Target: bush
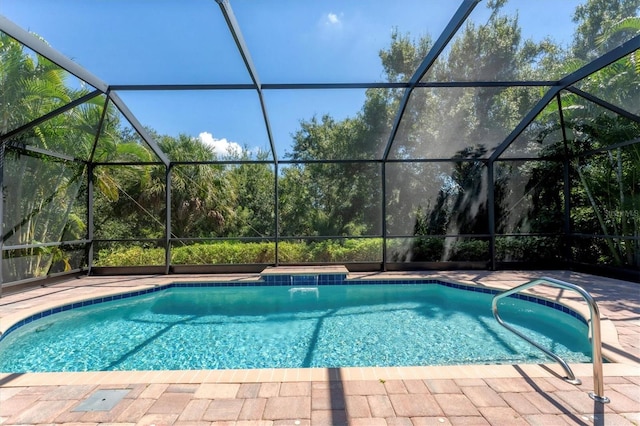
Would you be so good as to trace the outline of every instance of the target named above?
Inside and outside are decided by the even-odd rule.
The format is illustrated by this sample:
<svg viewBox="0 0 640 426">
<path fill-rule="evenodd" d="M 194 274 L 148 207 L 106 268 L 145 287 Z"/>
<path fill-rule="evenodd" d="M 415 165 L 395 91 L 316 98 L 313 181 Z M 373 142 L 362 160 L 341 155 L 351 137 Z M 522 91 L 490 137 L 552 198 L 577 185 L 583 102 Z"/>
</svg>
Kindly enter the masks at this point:
<svg viewBox="0 0 640 426">
<path fill-rule="evenodd" d="M 456 241 L 453 245 L 452 253 L 449 260 L 458 261 L 487 261 L 490 259 L 489 250 L 489 240 L 470 239 L 468 240 L 462 240 Z"/>
<path fill-rule="evenodd" d="M 308 243 L 300 241 L 281 241 L 278 246 L 279 263 L 335 262 L 381 262 L 382 240 L 378 239 L 358 239 L 330 240 Z M 247 243 L 235 241 L 222 241 L 224 242 L 199 243 L 172 248 L 171 259 L 172 264 L 181 265 L 229 264 L 275 264 L 275 243 L 271 242 Z M 146 248 L 137 246 L 115 248 L 100 250 L 97 260 L 93 263 L 97 266 L 128 266 L 163 265 L 165 256 L 164 249 L 160 248 Z"/>
<path fill-rule="evenodd" d="M 232 241 L 223 241 L 225 242 L 205 243 L 201 243 L 185 246 L 173 248 L 172 253 L 171 260 L 173 264 L 189 265 L 204 264 L 237 264 L 260 263 L 273 263 L 275 258 L 275 244 L 266 242 L 256 243 L 244 243 Z"/>
<path fill-rule="evenodd" d="M 309 253 L 312 262 L 331 262 L 335 263 L 342 262 L 381 262 L 382 250 L 382 239 L 360 239 L 328 240 L 310 244 Z"/>
<path fill-rule="evenodd" d="M 541 261 L 561 260 L 563 251 L 560 238 L 554 237 L 523 236 L 521 237 L 500 237 L 496 238 L 496 259 L 499 261 Z"/>
<path fill-rule="evenodd" d="M 282 263 L 301 263 L 310 262 L 310 256 L 307 248 L 307 244 L 300 242 L 284 241 L 279 243 L 278 247 L 279 253 L 279 261 Z"/>
<path fill-rule="evenodd" d="M 99 251 L 98 256 L 94 263 L 95 266 L 139 266 L 164 265 L 165 261 L 165 250 L 162 248 L 147 248 L 136 246 L 134 247 L 124 247 L 105 249 Z"/>
<path fill-rule="evenodd" d="M 442 259 L 444 248 L 444 239 L 433 237 L 418 237 L 415 241 L 413 247 L 413 256 L 407 261 L 439 261 Z"/>
<path fill-rule="evenodd" d="M 487 261 L 489 258 L 489 241 L 480 239 L 460 239 L 441 237 L 418 236 L 412 240 L 394 241 L 389 246 L 389 258 L 394 262 L 426 262 L 459 261 Z"/>
</svg>

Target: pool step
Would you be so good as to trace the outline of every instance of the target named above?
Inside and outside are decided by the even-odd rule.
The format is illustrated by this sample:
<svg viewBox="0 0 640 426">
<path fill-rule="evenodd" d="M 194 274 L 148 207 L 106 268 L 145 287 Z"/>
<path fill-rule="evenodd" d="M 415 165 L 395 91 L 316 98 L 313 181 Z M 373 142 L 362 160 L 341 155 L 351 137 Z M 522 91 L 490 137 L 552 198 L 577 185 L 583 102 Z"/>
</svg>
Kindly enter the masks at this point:
<svg viewBox="0 0 640 426">
<path fill-rule="evenodd" d="M 269 267 L 265 268 L 260 275 L 262 280 L 269 285 L 288 285 L 300 287 L 316 286 L 321 285 L 331 285 L 342 284 L 347 277 L 348 271 L 346 267 L 339 265 L 330 265 L 328 266 L 316 266 L 312 267 L 300 266 Z"/>
</svg>

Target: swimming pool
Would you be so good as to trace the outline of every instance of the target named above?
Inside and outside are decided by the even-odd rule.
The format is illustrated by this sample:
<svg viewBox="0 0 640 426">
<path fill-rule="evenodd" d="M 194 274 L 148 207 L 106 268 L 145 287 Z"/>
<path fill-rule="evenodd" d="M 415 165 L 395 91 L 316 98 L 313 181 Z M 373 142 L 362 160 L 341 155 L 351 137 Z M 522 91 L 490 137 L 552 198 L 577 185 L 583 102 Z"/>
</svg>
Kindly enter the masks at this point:
<svg viewBox="0 0 640 426">
<path fill-rule="evenodd" d="M 539 363 L 551 362 L 546 356 L 497 324 L 491 313 L 492 290 L 441 282 L 422 283 L 415 281 L 358 285 L 303 285 L 240 286 L 228 284 L 204 285 L 177 284 L 72 304 L 28 318 L 5 333 L 0 343 L 0 372 L 45 371 L 154 370 L 321 367 Z M 524 296 L 505 300 L 500 307 L 503 318 L 570 362 L 591 362 L 591 350 L 586 323 L 573 311 L 551 302 Z"/>
</svg>

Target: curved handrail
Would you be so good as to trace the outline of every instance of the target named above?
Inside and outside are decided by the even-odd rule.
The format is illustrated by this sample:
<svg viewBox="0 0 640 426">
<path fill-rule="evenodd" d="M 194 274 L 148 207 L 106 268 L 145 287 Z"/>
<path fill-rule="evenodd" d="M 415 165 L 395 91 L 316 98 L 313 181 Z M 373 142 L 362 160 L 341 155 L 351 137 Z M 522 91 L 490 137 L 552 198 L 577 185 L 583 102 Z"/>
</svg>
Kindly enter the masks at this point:
<svg viewBox="0 0 640 426">
<path fill-rule="evenodd" d="M 603 384 L 603 374 L 601 350 L 600 314 L 599 309 L 595 301 L 591 295 L 581 287 L 574 284 L 548 277 L 541 277 L 500 293 L 494 296 L 492 302 L 492 311 L 495 318 L 501 325 L 542 351 L 555 360 L 562 366 L 567 374 L 566 381 L 575 384 L 581 384 L 580 380 L 576 378 L 573 372 L 567 363 L 561 358 L 552 352 L 536 343 L 520 332 L 503 321 L 498 312 L 498 301 L 503 298 L 537 285 L 543 284 L 575 291 L 583 297 L 589 306 L 590 312 L 590 319 L 589 326 L 591 331 L 593 367 L 594 391 L 588 395 L 597 402 L 606 403 L 611 401 L 604 395 Z"/>
</svg>

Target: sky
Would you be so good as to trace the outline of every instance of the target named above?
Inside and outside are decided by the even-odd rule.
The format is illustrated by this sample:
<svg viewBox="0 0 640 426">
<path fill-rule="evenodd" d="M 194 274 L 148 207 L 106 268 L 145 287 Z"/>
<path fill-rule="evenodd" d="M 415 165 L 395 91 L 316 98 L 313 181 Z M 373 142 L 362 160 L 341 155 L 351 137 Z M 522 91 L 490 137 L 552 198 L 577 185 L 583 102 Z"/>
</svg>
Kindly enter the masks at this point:
<svg viewBox="0 0 640 426">
<path fill-rule="evenodd" d="M 53 47 L 110 85 L 143 84 L 251 84 L 251 79 L 237 50 L 216 0 L 0 0 L 0 13 L 20 26 L 41 36 Z M 435 40 L 458 8 L 459 2 L 452 0 L 315 0 L 229 0 L 242 32 L 261 83 L 360 83 L 385 81 L 378 53 L 389 46 L 393 29 L 417 39 L 428 34 Z M 220 154 L 230 149 L 269 150 L 269 142 L 257 92 L 253 90 L 225 90 L 221 91 L 121 91 L 117 92 L 141 123 L 169 135 L 187 134 L 201 139 Z M 333 90 L 264 90 L 264 99 L 279 160 L 290 150 L 292 136 L 299 128 L 300 121 L 329 114 L 338 119 L 355 116 L 364 104 L 365 89 Z M 511 0 L 504 9 L 508 12 L 518 11 L 524 37 L 540 40 L 549 35 L 558 43 L 568 45 L 573 32 L 572 13 L 581 0 Z M 476 8 L 469 19 L 477 23 L 486 22 L 488 11 L 484 0 Z"/>
</svg>

